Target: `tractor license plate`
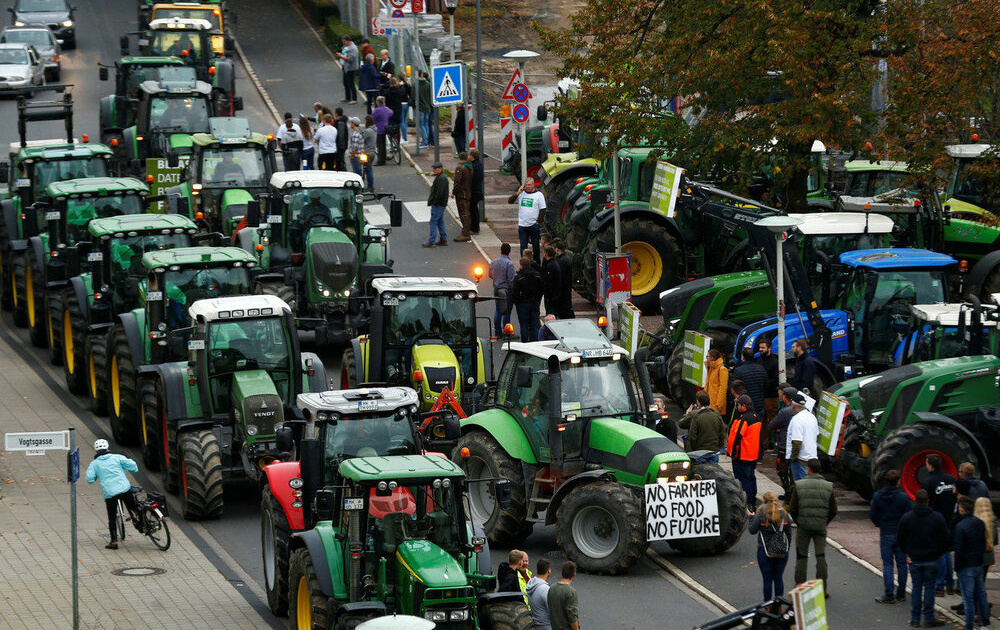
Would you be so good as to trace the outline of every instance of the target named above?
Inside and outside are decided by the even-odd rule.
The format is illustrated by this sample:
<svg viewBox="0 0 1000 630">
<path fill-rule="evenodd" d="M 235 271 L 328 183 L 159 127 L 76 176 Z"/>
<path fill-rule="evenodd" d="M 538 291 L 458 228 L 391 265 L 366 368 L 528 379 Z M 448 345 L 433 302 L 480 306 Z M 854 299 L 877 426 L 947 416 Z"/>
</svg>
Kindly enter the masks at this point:
<svg viewBox="0 0 1000 630">
<path fill-rule="evenodd" d="M 383 306 L 398 306 L 399 302 L 398 298 L 394 297 L 387 297 L 383 299 Z"/>
<path fill-rule="evenodd" d="M 275 215 L 267 215 L 267 223 L 272 224 L 278 224 L 282 223 L 282 217 L 279 213 Z"/>
<path fill-rule="evenodd" d="M 598 348 L 594 349 L 587 350 L 583 352 L 584 357 L 589 358 L 603 358 L 610 357 L 614 354 L 614 350 L 610 348 Z"/>
<path fill-rule="evenodd" d="M 47 221 L 60 220 L 60 212 L 58 211 L 45 212 L 45 220 Z"/>
<path fill-rule="evenodd" d="M 363 400 L 358 402 L 358 410 L 362 412 L 371 411 L 378 411 L 378 402 L 374 400 Z"/>
<path fill-rule="evenodd" d="M 147 302 L 158 301 L 162 301 L 163 295 L 161 291 L 148 291 L 145 298 Z"/>
<path fill-rule="evenodd" d="M 347 511 L 359 511 L 364 509 L 364 497 L 348 497 L 344 499 L 344 509 Z"/>
</svg>

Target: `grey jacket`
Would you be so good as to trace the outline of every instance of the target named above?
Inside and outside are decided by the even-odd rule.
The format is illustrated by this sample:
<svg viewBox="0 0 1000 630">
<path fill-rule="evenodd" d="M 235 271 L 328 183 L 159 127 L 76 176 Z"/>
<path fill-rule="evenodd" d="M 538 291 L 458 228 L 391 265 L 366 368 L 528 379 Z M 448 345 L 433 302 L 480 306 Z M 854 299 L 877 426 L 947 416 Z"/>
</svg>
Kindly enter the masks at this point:
<svg viewBox="0 0 1000 630">
<path fill-rule="evenodd" d="M 356 71 L 359 69 L 360 63 L 359 52 L 357 47 L 353 42 L 343 48 L 342 53 L 347 59 L 342 61 L 343 63 L 343 68 L 345 72 Z"/>
</svg>

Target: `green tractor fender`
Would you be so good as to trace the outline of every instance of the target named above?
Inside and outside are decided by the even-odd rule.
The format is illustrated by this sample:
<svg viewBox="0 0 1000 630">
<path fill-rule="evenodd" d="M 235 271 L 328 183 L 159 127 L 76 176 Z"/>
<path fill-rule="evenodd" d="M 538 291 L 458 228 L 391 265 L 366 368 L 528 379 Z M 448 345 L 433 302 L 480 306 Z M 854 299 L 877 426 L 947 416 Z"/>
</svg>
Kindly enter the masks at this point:
<svg viewBox="0 0 1000 630">
<path fill-rule="evenodd" d="M 978 459 L 977 470 L 981 471 L 981 476 L 986 477 L 990 476 L 991 466 L 987 453 L 983 446 L 977 437 L 963 425 L 953 419 L 936 412 L 916 412 L 912 415 L 917 417 L 920 423 L 933 425 L 945 428 L 958 434 L 970 442 Z"/>
<path fill-rule="evenodd" d="M 92 277 L 87 273 L 71 278 L 69 283 L 72 294 L 72 298 L 77 304 L 84 321 L 89 321 L 90 317 L 89 313 L 93 294 L 93 289 L 91 285 Z"/>
<path fill-rule="evenodd" d="M 289 553 L 301 548 L 307 548 L 317 573 L 317 577 L 321 590 L 326 597 L 332 597 L 339 601 L 344 601 L 348 599 L 348 589 L 344 579 L 345 572 L 344 565 L 344 553 L 341 548 L 341 544 L 336 538 L 330 522 L 321 522 L 313 529 L 292 534 L 289 544 Z"/>
<path fill-rule="evenodd" d="M 163 412 L 167 420 L 178 421 L 178 426 L 183 425 L 185 429 L 193 428 L 200 419 L 200 402 L 196 386 L 189 386 L 186 371 L 186 362 L 175 362 L 157 365 L 155 371 L 155 378 L 159 379 L 164 397 L 163 403 L 164 407 Z M 211 425 L 207 422 L 206 427 Z"/>
<path fill-rule="evenodd" d="M 964 290 L 966 294 L 979 295 L 980 291 L 985 288 L 986 280 L 1000 269 L 1000 249 L 989 253 L 979 260 L 972 268 L 966 280 Z"/>
<path fill-rule="evenodd" d="M 494 408 L 473 415 L 461 421 L 461 427 L 463 435 L 473 431 L 480 430 L 485 432 L 498 442 L 508 455 L 529 464 L 536 464 L 537 460 L 532 450 L 524 431 L 513 416 L 506 409 Z"/>
<path fill-rule="evenodd" d="M 135 125 L 124 129 L 122 132 L 122 140 L 119 149 L 121 157 L 127 160 L 138 159 L 140 154 L 138 140 L 138 136 Z"/>
<path fill-rule="evenodd" d="M 622 218 L 630 218 L 641 215 L 645 219 L 649 220 L 668 229 L 674 237 L 683 242 L 683 238 L 680 234 L 674 220 L 670 219 L 659 213 L 651 211 L 647 203 L 622 203 L 620 211 Z M 593 233 L 601 231 L 614 223 L 614 208 L 603 210 L 594 216 L 587 226 L 589 232 Z"/>
<path fill-rule="evenodd" d="M 323 362 L 317 354 L 310 352 L 301 352 L 301 367 L 303 374 L 303 392 L 321 392 L 326 391 L 331 388 Z M 306 363 L 311 359 L 312 363 L 311 369 Z"/>
<path fill-rule="evenodd" d="M 118 120 L 117 96 L 113 95 L 101 97 L 99 107 L 100 123 L 102 142 L 106 136 L 112 134 L 120 134 L 122 130 Z"/>
<path fill-rule="evenodd" d="M 553 495 L 546 511 L 546 516 L 545 525 L 553 525 L 556 521 L 556 516 L 561 503 L 570 492 L 576 488 L 585 484 L 592 483 L 599 481 L 609 481 L 616 482 L 617 480 L 611 471 L 604 469 L 590 470 L 576 475 L 566 480 Z"/>
<path fill-rule="evenodd" d="M 17 237 L 18 216 L 20 208 L 20 197 L 14 196 L 0 201 L 0 219 L 2 219 L 2 232 L 0 232 L 0 237 L 4 240 L 11 240 Z"/>
<path fill-rule="evenodd" d="M 28 239 L 28 245 L 27 249 L 31 251 L 34 255 L 34 266 L 32 270 L 33 274 L 44 274 L 44 264 L 47 258 L 48 238 L 48 234 L 42 234 Z M 45 276 L 39 275 L 40 279 Z"/>
<path fill-rule="evenodd" d="M 599 164 L 597 160 L 592 158 L 579 159 L 576 153 L 570 154 L 549 154 L 548 159 L 542 164 L 543 172 L 543 185 L 553 189 L 566 179 L 575 179 L 579 177 L 593 177 L 599 172 Z M 572 155 L 577 159 L 567 160 Z"/>
<path fill-rule="evenodd" d="M 122 314 L 118 316 L 118 321 L 122 326 L 126 336 L 131 356 L 141 372 L 148 356 L 146 352 L 146 348 L 141 331 L 145 326 L 145 312 L 141 309 L 137 309 L 131 312 Z"/>
<path fill-rule="evenodd" d="M 369 362 L 367 353 L 369 346 L 367 339 L 361 338 L 355 338 L 350 340 L 350 346 L 355 358 L 354 367 L 355 367 L 354 382 L 359 384 L 368 382 L 368 366 Z M 348 366 L 345 365 L 341 367 L 345 375 L 347 374 Z M 341 387 L 347 389 L 346 381 Z"/>
</svg>

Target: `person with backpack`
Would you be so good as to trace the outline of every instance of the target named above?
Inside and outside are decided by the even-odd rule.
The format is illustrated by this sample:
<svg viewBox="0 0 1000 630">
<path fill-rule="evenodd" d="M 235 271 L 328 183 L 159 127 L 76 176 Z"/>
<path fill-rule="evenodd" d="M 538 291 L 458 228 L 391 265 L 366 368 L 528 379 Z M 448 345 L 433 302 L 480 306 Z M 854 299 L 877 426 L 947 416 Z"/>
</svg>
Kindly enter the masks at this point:
<svg viewBox="0 0 1000 630">
<path fill-rule="evenodd" d="M 749 533 L 757 535 L 757 563 L 763 579 L 763 596 L 765 601 L 784 594 L 783 573 L 787 565 L 792 535 L 792 523 L 788 514 L 781 506 L 775 494 L 767 491 L 762 497 L 763 501 L 752 517 L 748 526 Z"/>
<path fill-rule="evenodd" d="M 122 455 L 111 453 L 108 440 L 99 439 L 94 442 L 95 457 L 87 468 L 85 476 L 88 483 L 99 482 L 106 505 L 110 535 L 110 541 L 105 548 L 114 550 L 119 549 L 116 526 L 119 499 L 124 503 L 130 513 L 138 513 L 135 497 L 131 491 L 132 485 L 125 472 L 138 473 L 136 461 Z M 141 531 L 141 522 L 134 525 Z"/>
</svg>

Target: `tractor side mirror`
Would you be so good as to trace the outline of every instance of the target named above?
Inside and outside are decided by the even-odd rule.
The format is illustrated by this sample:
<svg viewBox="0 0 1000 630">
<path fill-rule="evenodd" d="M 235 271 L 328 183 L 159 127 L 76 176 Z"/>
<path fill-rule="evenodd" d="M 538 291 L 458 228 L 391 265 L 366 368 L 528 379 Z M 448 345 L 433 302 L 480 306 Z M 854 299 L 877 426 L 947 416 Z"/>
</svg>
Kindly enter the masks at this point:
<svg viewBox="0 0 1000 630">
<path fill-rule="evenodd" d="M 107 66 L 99 66 L 99 80 L 103 81 L 107 81 L 109 78 L 109 72 Z"/>
<path fill-rule="evenodd" d="M 276 436 L 276 447 L 279 452 L 290 452 L 294 449 L 293 436 L 293 432 L 291 428 L 286 426 L 282 426 L 277 428 L 275 432 Z"/>
<path fill-rule="evenodd" d="M 323 489 L 315 491 L 315 502 L 314 513 L 317 521 L 331 520 L 333 517 L 336 498 L 335 491 L 328 489 Z"/>
<path fill-rule="evenodd" d="M 541 122 L 547 120 L 547 111 L 544 105 L 538 105 L 536 112 L 536 119 Z"/>
<path fill-rule="evenodd" d="M 403 205 L 402 200 L 394 199 L 390 201 L 389 215 L 390 213 L 390 223 L 391 227 L 402 227 Z"/>
<path fill-rule="evenodd" d="M 174 151 L 169 151 L 167 155 L 167 160 L 169 168 L 178 168 L 180 165 L 179 155 Z"/>
<path fill-rule="evenodd" d="M 128 35 L 122 35 L 120 38 L 120 51 L 122 56 L 127 56 L 129 53 L 129 39 Z"/>
<path fill-rule="evenodd" d="M 255 228 L 260 226 L 260 202 L 257 200 L 252 200 L 248 202 L 246 215 L 247 227 Z"/>
<path fill-rule="evenodd" d="M 0 183 L 9 183 L 10 164 L 7 162 L 0 162 Z"/>
<path fill-rule="evenodd" d="M 512 490 L 511 483 L 509 480 L 501 479 L 494 482 L 495 492 L 495 498 L 498 506 L 502 509 L 510 509 L 512 502 Z"/>
<path fill-rule="evenodd" d="M 461 436 L 461 429 L 460 420 L 456 415 L 448 414 L 441 418 L 446 440 L 458 440 Z"/>
<path fill-rule="evenodd" d="M 224 49 L 226 53 L 231 53 L 235 51 L 235 40 L 231 37 L 228 36 L 224 38 Z"/>
<path fill-rule="evenodd" d="M 530 387 L 532 385 L 533 377 L 533 369 L 529 366 L 518 366 L 516 370 L 516 381 L 517 387 L 522 388 Z"/>
<path fill-rule="evenodd" d="M 140 278 L 133 276 L 126 278 L 124 286 L 124 295 L 128 298 L 136 298 L 138 295 Z"/>
<path fill-rule="evenodd" d="M 186 216 L 190 217 L 190 200 L 186 197 L 177 198 L 175 205 L 175 213 L 179 215 Z"/>
<path fill-rule="evenodd" d="M 244 104 L 243 97 L 233 97 L 233 111 L 242 111 L 244 108 Z"/>
</svg>

